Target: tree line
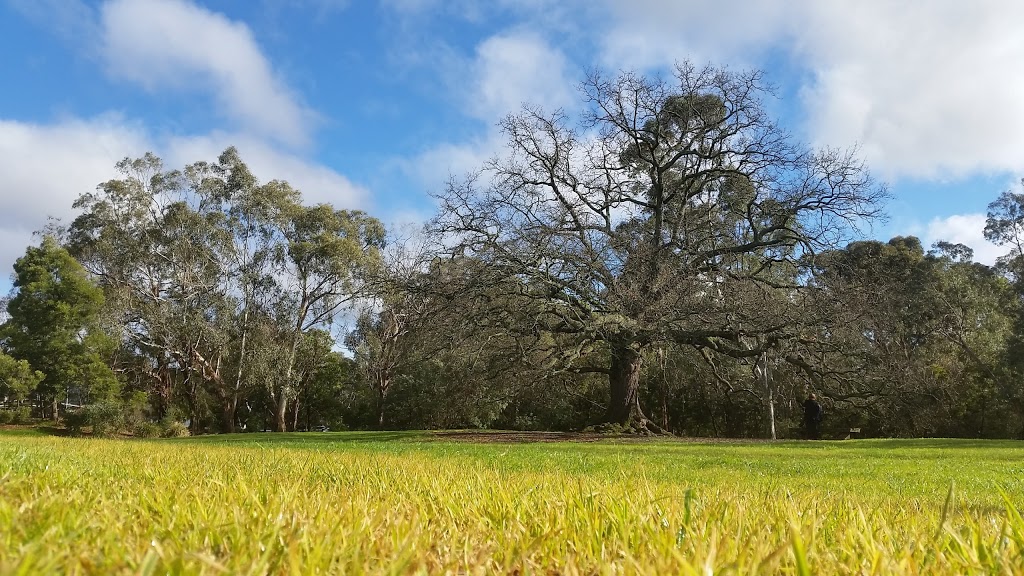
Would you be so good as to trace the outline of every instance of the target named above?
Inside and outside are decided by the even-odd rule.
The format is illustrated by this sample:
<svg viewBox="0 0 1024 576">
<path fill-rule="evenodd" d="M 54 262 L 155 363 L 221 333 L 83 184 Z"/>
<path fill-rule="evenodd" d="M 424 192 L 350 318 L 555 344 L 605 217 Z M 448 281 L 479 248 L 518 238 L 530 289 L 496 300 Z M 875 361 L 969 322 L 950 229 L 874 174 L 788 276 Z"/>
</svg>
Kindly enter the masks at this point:
<svg viewBox="0 0 1024 576">
<path fill-rule="evenodd" d="M 73 430 L 157 434 L 362 428 L 492 428 L 661 432 L 701 436 L 793 437 L 798 434 L 801 401 L 814 391 L 826 406 L 825 433 L 836 438 L 857 427 L 866 435 L 1024 437 L 1024 395 L 1020 386 L 1024 283 L 1024 193 L 1006 192 L 990 205 L 985 236 L 1009 251 L 995 266 L 977 264 L 966 246 L 940 242 L 926 250 L 916 237 L 864 241 L 860 230 L 879 217 L 887 193 L 852 150 L 812 149 L 792 138 L 764 109 L 769 92 L 759 71 L 733 71 L 682 63 L 670 78 L 592 73 L 581 85 L 584 113 L 575 116 L 528 107 L 501 120 L 507 151 L 437 193 L 438 213 L 419 231 L 390 230 L 366 213 L 304 202 L 300 192 L 282 181 L 259 182 L 233 147 L 215 159 L 171 170 L 151 154 L 117 163 L 119 176 L 78 197 L 74 220 L 49 226 L 17 262 L 0 337 L 0 416 L 5 422 L 31 417 L 61 419 Z"/>
</svg>

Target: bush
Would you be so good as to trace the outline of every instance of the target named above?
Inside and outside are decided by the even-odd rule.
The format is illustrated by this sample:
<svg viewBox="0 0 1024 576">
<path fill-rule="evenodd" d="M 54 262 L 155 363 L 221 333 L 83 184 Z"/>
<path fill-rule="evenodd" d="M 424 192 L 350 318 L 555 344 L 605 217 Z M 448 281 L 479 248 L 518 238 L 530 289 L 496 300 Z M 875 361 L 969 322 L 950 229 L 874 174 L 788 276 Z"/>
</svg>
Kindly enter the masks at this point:
<svg viewBox="0 0 1024 576">
<path fill-rule="evenodd" d="M 85 432 L 85 428 L 90 427 L 93 436 L 112 436 L 122 429 L 124 423 L 121 403 L 113 401 L 103 401 L 83 407 L 76 411 L 68 413 L 65 417 L 65 424 L 70 433 L 74 435 L 80 435 Z"/>
<path fill-rule="evenodd" d="M 11 414 L 11 424 L 26 424 L 30 422 L 31 418 L 31 408 L 28 406 L 20 406 L 10 410 Z"/>
<path fill-rule="evenodd" d="M 86 411 L 83 407 L 73 411 L 68 411 L 64 416 L 63 421 L 69 433 L 76 436 L 84 433 L 84 428 L 88 425 Z"/>
<path fill-rule="evenodd" d="M 159 438 L 164 431 L 163 427 L 156 423 L 147 421 L 137 424 L 133 429 L 134 435 L 141 438 Z"/>
<path fill-rule="evenodd" d="M 95 436 L 112 436 L 121 430 L 124 424 L 123 412 L 123 408 L 121 404 L 115 401 L 102 401 L 85 407 L 87 422 L 92 428 L 92 434 Z"/>
<path fill-rule="evenodd" d="M 162 436 L 166 438 L 174 438 L 191 436 L 188 428 L 184 423 L 177 421 L 164 422 Z"/>
<path fill-rule="evenodd" d="M 137 432 L 140 427 L 149 422 L 148 414 L 149 409 L 148 395 L 144 392 L 135 390 L 125 402 L 123 413 L 123 420 L 125 429 Z"/>
<path fill-rule="evenodd" d="M 31 420 L 31 408 L 27 406 L 19 406 L 0 410 L 0 425 L 15 424 L 13 425 L 26 424 Z"/>
</svg>

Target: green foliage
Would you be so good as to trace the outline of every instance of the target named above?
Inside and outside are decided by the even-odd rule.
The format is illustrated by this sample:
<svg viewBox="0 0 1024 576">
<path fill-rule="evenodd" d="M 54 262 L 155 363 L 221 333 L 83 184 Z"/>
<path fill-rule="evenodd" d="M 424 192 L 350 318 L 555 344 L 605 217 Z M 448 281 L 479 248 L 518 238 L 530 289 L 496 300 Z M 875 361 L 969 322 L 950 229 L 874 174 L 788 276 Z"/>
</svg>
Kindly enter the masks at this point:
<svg viewBox="0 0 1024 576">
<path fill-rule="evenodd" d="M 160 436 L 166 438 L 181 438 L 190 436 L 190 432 L 187 426 L 183 422 L 177 421 L 167 421 L 162 424 Z"/>
<path fill-rule="evenodd" d="M 21 425 L 29 423 L 31 418 L 31 409 L 27 406 L 19 406 L 17 407 L 0 409 L 0 424 Z"/>
<path fill-rule="evenodd" d="M 122 411 L 122 418 L 125 429 L 131 431 L 137 431 L 145 425 L 151 423 L 149 415 L 149 402 L 147 394 L 142 391 L 135 391 L 125 400 Z"/>
<path fill-rule="evenodd" d="M 487 165 L 492 177 L 452 182 L 428 231 L 405 243 L 366 213 L 304 203 L 301 193 L 283 181 L 260 182 L 232 147 L 216 159 L 169 171 L 154 154 L 118 162 L 119 177 L 78 198 L 76 220 L 20 257 L 0 339 L 0 406 L 0 421 L 22 420 L 29 400 L 41 416 L 57 418 L 61 400 L 84 407 L 68 415 L 68 426 L 79 433 L 140 435 L 332 428 L 504 428 L 524 430 L 581 430 L 603 421 L 609 431 L 665 430 L 689 436 L 765 437 L 772 428 L 783 438 L 801 436 L 801 402 L 812 390 L 822 397 L 825 436 L 839 439 L 858 427 L 864 436 L 1024 436 L 1024 194 L 1009 190 L 990 205 L 985 237 L 1009 249 L 995 268 L 974 263 L 970 247 L 939 241 L 929 252 L 915 236 L 844 243 L 849 223 L 871 219 L 885 193 L 850 153 L 807 150 L 779 131 L 762 104 L 762 74 L 681 65 L 671 81 L 630 74 L 588 77 L 582 88 L 595 116 L 582 132 L 566 115 L 529 108 L 502 121 L 510 154 Z M 333 338 L 343 317 L 356 319 L 342 352 Z M 591 145 L 602 154 L 576 154 Z"/>
<path fill-rule="evenodd" d="M 17 401 L 24 400 L 38 385 L 46 377 L 43 373 L 33 370 L 26 360 L 17 360 L 0 351 L 0 398 L 9 401 Z"/>
<path fill-rule="evenodd" d="M 84 268 L 52 237 L 46 236 L 39 247 L 29 247 L 24 255 L 15 262 L 14 288 L 16 292 L 7 307 L 9 318 L 2 328 L 5 345 L 13 357 L 28 362 L 31 367 L 45 375 L 35 389 L 39 395 L 55 405 L 59 394 L 71 387 L 81 387 L 98 401 L 114 397 L 120 385 L 101 353 L 109 348 L 109 341 L 99 328 L 98 319 L 104 300 L 102 290 L 88 278 Z"/>
<path fill-rule="evenodd" d="M 156 438 L 161 437 L 165 429 L 158 423 L 146 421 L 140 423 L 133 428 L 133 435 L 140 438 Z"/>
<path fill-rule="evenodd" d="M 65 425 L 70 433 L 74 435 L 82 435 L 87 432 L 96 437 L 107 437 L 116 435 L 125 429 L 124 405 L 116 400 L 104 400 L 80 408 L 67 414 L 64 419 Z"/>
</svg>

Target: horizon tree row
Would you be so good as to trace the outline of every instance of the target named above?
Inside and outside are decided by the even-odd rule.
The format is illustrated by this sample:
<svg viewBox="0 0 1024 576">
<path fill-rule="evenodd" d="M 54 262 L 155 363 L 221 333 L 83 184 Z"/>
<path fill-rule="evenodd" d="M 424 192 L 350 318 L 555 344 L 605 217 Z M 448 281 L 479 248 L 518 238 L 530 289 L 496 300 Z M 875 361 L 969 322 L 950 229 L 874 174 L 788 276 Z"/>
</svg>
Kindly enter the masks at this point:
<svg viewBox="0 0 1024 576">
<path fill-rule="evenodd" d="M 117 163 L 120 176 L 77 199 L 75 220 L 46 229 L 43 240 L 18 261 L 0 339 L 0 399 L 10 406 L 32 397 L 39 417 L 57 418 L 73 405 L 104 406 L 99 415 L 121 414 L 122 422 L 187 421 L 192 432 L 337 427 L 579 429 L 787 438 L 798 434 L 800 402 L 810 390 L 825 398 L 828 431 L 838 437 L 855 427 L 879 435 L 1024 436 L 1024 395 L 1020 389 L 1024 195 L 1006 191 L 990 208 L 986 237 L 1011 249 L 995 268 L 974 263 L 969 248 L 942 242 L 926 253 L 918 239 L 859 240 L 859 227 L 879 215 L 886 193 L 852 151 L 810 149 L 794 140 L 765 112 L 763 74 L 681 64 L 670 78 L 592 73 L 580 86 L 585 111 L 577 117 L 527 106 L 500 121 L 508 151 L 438 193 L 440 211 L 418 232 L 401 236 L 364 212 L 305 205 L 300 193 L 284 181 L 259 182 L 232 147 L 215 160 L 168 171 L 153 154 Z"/>
</svg>

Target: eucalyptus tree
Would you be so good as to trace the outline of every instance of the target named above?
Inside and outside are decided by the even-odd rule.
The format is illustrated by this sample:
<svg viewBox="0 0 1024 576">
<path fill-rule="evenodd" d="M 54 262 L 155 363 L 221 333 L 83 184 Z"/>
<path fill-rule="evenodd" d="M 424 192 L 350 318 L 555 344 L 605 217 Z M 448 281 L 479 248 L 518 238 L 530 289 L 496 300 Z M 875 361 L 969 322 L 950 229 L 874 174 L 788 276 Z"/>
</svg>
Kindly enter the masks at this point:
<svg viewBox="0 0 1024 576">
<path fill-rule="evenodd" d="M 1018 411 L 1024 416 L 1024 391 L 1016 383 L 1024 372 L 1024 180 L 1022 180 L 1018 191 L 1009 190 L 1002 193 L 996 200 L 989 204 L 984 234 L 987 240 L 1008 249 L 1007 253 L 1000 257 L 996 266 L 1011 279 L 1016 295 L 1012 308 L 1015 315 L 1012 329 L 1004 350 L 1003 364 L 1012 376 L 1005 383 L 1007 395 L 1015 399 Z M 1019 435 L 1024 438 L 1024 425 Z"/>
<path fill-rule="evenodd" d="M 805 336 L 803 351 L 816 358 L 814 366 L 815 385 L 837 403 L 839 411 L 858 412 L 876 421 L 878 433 L 966 435 L 996 435 L 999 426 L 989 414 L 1002 410 L 1006 379 L 1001 366 L 1001 352 L 1008 336 L 1014 307 L 1009 282 L 992 268 L 971 261 L 973 254 L 966 246 L 940 242 L 927 254 L 916 237 L 896 237 L 888 242 L 862 241 L 818 257 L 815 284 L 821 306 L 833 318 L 816 333 Z"/>
<path fill-rule="evenodd" d="M 459 316 L 465 310 L 458 310 L 450 298 L 439 297 L 441 291 L 436 284 L 443 277 L 430 267 L 433 254 L 425 238 L 415 235 L 400 237 L 392 235 L 370 280 L 365 304 L 357 315 L 354 329 L 346 335 L 346 345 L 352 350 L 357 368 L 377 399 L 377 425 L 384 428 L 389 394 L 396 378 L 410 370 L 413 366 L 454 348 L 452 344 L 462 332 L 457 326 Z"/>
<path fill-rule="evenodd" d="M 125 349 L 148 360 L 138 365 L 151 378 L 159 400 L 158 412 L 167 411 L 174 386 L 184 378 L 193 384 L 185 391 L 194 407 L 199 383 L 222 378 L 222 366 L 229 337 L 221 322 L 229 310 L 228 297 L 220 288 L 221 266 L 218 246 L 227 241 L 217 224 L 221 215 L 203 204 L 181 171 L 165 171 L 161 159 L 150 154 L 138 159 L 124 159 L 116 165 L 122 177 L 102 183 L 95 192 L 81 195 L 74 206 L 82 212 L 68 227 L 67 236 L 70 250 L 103 287 L 110 308 L 118 318 Z"/>
<path fill-rule="evenodd" d="M 190 406 L 199 406 L 199 395 L 213 394 L 219 400 L 222 430 L 232 431 L 237 409 L 246 392 L 261 383 L 273 398 L 275 428 L 286 430 L 286 409 L 294 394 L 293 371 L 302 334 L 315 328 L 329 328 L 340 310 L 355 299 L 362 283 L 363 267 L 372 267 L 384 233 L 379 222 L 358 211 L 335 210 L 331 205 L 303 206 L 301 194 L 284 181 L 259 182 L 231 147 L 214 163 L 198 162 L 180 170 L 164 170 L 161 160 L 150 154 L 136 160 L 126 159 L 116 165 L 123 177 L 101 184 L 96 192 L 82 195 L 75 205 L 81 212 L 66 231 L 71 249 L 106 290 L 111 307 L 119 312 L 126 347 L 149 360 L 142 364 L 167 404 L 172 387 L 183 380 Z M 252 341 L 257 330 L 261 339 L 258 346 Z"/>
<path fill-rule="evenodd" d="M 986 240 L 1008 248 L 1009 252 L 1000 258 L 1002 265 L 1019 274 L 1019 261 L 1024 258 L 1024 180 L 1021 180 L 1020 193 L 1009 190 L 1002 193 L 996 200 L 989 204 L 984 232 Z"/>
<path fill-rule="evenodd" d="M 799 283 L 779 280 L 781 271 L 801 267 L 801 255 L 837 244 L 855 224 L 874 216 L 883 193 L 853 153 L 836 150 L 813 151 L 795 142 L 767 113 L 761 101 L 768 92 L 760 72 L 739 72 L 681 64 L 671 79 L 654 79 L 629 73 L 610 78 L 594 72 L 581 85 L 586 111 L 578 123 L 561 111 L 549 113 L 530 107 L 501 121 L 509 153 L 487 163 L 479 172 L 447 185 L 433 229 L 448 236 L 454 252 L 480 259 L 497 279 L 489 289 L 504 287 L 511 307 L 529 313 L 528 330 L 565 337 L 568 355 L 578 357 L 600 352 L 602 362 L 576 368 L 608 374 L 610 389 L 607 421 L 646 427 L 637 397 L 645 349 L 666 341 L 735 357 L 756 358 L 789 336 L 783 306 L 792 299 L 771 297 L 775 292 L 799 289 Z"/>
<path fill-rule="evenodd" d="M 230 371 L 213 379 L 214 391 L 221 404 L 221 429 L 226 432 L 234 431 L 238 406 L 246 392 L 255 384 L 249 373 L 255 351 L 251 341 L 255 323 L 266 316 L 278 295 L 275 274 L 277 257 L 282 252 L 285 241 L 283 234 L 289 216 L 301 206 L 301 194 L 283 181 L 260 182 L 241 159 L 236 149 L 232 147 L 225 150 L 215 163 L 198 162 L 188 166 L 185 171 L 190 187 L 195 190 L 203 210 L 217 216 L 210 219 L 223 241 L 214 244 L 216 259 L 219 263 L 218 291 L 226 296 L 224 302 L 232 308 L 222 319 L 225 331 L 230 335 L 232 342 L 229 361 Z"/>
<path fill-rule="evenodd" d="M 360 211 L 338 210 L 325 203 L 310 207 L 295 206 L 284 221 L 282 232 L 284 243 L 277 257 L 280 301 L 276 308 L 288 349 L 282 375 L 270 393 L 275 403 L 274 420 L 277 431 L 287 430 L 287 409 L 295 394 L 293 375 L 298 349 L 304 333 L 315 328 L 329 328 L 333 326 L 337 315 L 353 304 L 364 293 L 368 273 L 379 264 L 380 250 L 384 246 L 385 234 L 383 224 Z"/>
</svg>

